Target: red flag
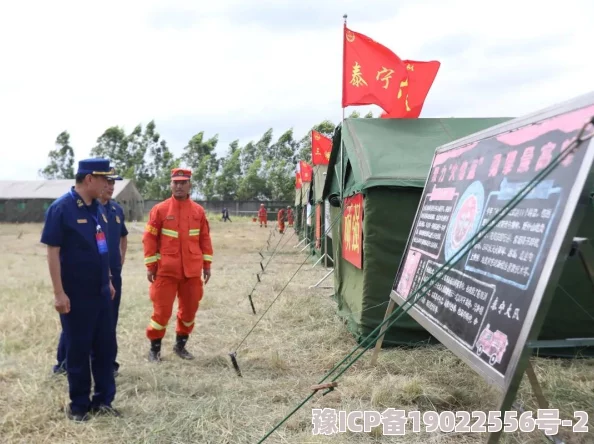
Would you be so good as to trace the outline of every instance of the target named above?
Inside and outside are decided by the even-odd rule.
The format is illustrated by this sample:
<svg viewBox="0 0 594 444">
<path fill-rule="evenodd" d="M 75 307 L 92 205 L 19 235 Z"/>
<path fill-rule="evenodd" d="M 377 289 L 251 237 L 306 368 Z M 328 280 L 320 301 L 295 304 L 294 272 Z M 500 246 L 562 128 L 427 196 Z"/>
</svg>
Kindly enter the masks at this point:
<svg viewBox="0 0 594 444">
<path fill-rule="evenodd" d="M 299 172 L 296 172 L 296 189 L 298 189 L 302 188 L 302 184 L 300 174 Z"/>
<path fill-rule="evenodd" d="M 441 65 L 439 61 L 427 61 L 427 62 L 408 60 L 404 60 L 408 75 L 407 79 L 403 83 L 397 95 L 397 100 L 398 104 L 392 111 L 383 113 L 381 118 L 419 118 L 426 98 Z"/>
<path fill-rule="evenodd" d="M 308 163 L 304 161 L 300 161 L 300 171 L 301 181 L 304 182 L 311 182 L 312 180 L 313 168 Z"/>
<path fill-rule="evenodd" d="M 397 104 L 396 98 L 401 82 L 406 80 L 407 73 L 405 64 L 394 52 L 365 35 L 352 31 L 347 28 L 345 23 L 343 41 L 343 83 L 342 104 L 343 108 L 350 105 L 365 105 L 374 104 L 379 106 L 387 112 L 392 112 Z"/>
<path fill-rule="evenodd" d="M 328 138 L 320 133 L 312 129 L 312 161 L 313 165 L 328 165 L 332 148 L 332 140 Z"/>
</svg>

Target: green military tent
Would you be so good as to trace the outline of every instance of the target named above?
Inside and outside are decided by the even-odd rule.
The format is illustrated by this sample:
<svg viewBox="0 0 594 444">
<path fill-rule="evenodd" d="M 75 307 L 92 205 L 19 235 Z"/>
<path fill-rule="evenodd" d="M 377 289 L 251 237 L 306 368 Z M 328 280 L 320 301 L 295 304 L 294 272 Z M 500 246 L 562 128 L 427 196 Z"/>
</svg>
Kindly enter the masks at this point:
<svg viewBox="0 0 594 444">
<path fill-rule="evenodd" d="M 348 118 L 338 127 L 333 137 L 333 146 L 322 196 L 331 202 L 330 219 L 341 215 L 341 181 L 344 185 L 342 197 L 348 197 L 358 193 L 363 194 L 362 251 L 362 269 L 358 268 L 343 258 L 341 240 L 344 229 L 342 221 L 334 226 L 333 231 L 335 297 L 339 313 L 346 321 L 349 329 L 358 341 L 366 336 L 383 321 L 392 287 L 417 209 L 435 150 L 438 146 L 508 120 L 508 118 L 436 118 L 398 119 Z M 387 345 L 410 345 L 437 341 L 411 317 L 406 314 L 386 333 L 383 343 Z"/>
<path fill-rule="evenodd" d="M 340 314 L 345 318 L 350 330 L 359 341 L 382 322 L 392 287 L 419 203 L 435 150 L 444 144 L 503 122 L 510 118 L 421 118 L 417 119 L 348 119 L 336 130 L 323 196 L 331 201 L 333 215 L 341 214 L 341 173 L 344 177 L 342 198 L 361 192 L 364 197 L 363 222 L 363 251 L 362 270 L 342 258 L 342 241 L 334 242 L 335 272 L 335 296 Z M 593 285 L 579 257 L 575 255 L 567 258 L 555 295 L 538 340 L 557 340 L 569 338 L 590 338 L 594 336 L 594 308 Z M 401 345 L 436 341 L 416 321 L 405 315 L 386 334 L 384 345 Z M 577 356 L 594 356 L 594 347 L 535 349 L 540 356 L 572 357 Z M 577 236 L 594 240 L 594 206 L 589 205 Z M 343 227 L 341 223 L 333 232 L 335 240 L 341 239 Z"/>
<path fill-rule="evenodd" d="M 299 197 L 301 204 L 296 225 L 300 240 L 307 238 L 307 244 L 313 239 L 313 230 L 311 224 L 311 218 L 308 219 L 308 215 L 311 207 L 310 202 L 311 182 L 303 182 L 302 187 L 298 190 L 296 190 L 300 197 Z"/>
<path fill-rule="evenodd" d="M 293 209 L 294 217 L 294 229 L 301 238 L 301 228 L 303 203 L 302 202 L 302 188 L 295 188 L 295 200 Z"/>
<path fill-rule="evenodd" d="M 332 250 L 332 234 L 325 238 L 326 225 L 331 225 L 327 214 L 328 206 L 324 204 L 326 202 L 323 198 L 323 193 L 327 172 L 327 165 L 317 165 L 313 167 L 313 173 L 310 197 L 310 202 L 312 210 L 312 222 L 313 242 L 311 246 L 311 250 L 314 255 L 320 257 L 326 252 L 331 259 L 333 257 Z M 328 266 L 332 266 L 332 261 L 325 261 Z"/>
</svg>

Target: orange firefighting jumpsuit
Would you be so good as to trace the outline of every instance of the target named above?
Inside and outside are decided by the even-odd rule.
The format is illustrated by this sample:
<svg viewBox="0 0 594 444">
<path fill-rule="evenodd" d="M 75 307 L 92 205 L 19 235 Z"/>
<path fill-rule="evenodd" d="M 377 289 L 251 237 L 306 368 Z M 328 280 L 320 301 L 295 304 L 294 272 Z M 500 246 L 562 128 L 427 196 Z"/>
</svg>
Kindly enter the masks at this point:
<svg viewBox="0 0 594 444">
<path fill-rule="evenodd" d="M 146 331 L 147 336 L 151 341 L 165 337 L 166 327 L 172 314 L 174 299 L 179 296 L 176 331 L 177 335 L 189 335 L 193 330 L 195 316 L 203 294 L 202 270 L 210 268 L 213 257 L 213 250 L 209 230 L 209 225 L 203 207 L 189 199 L 180 201 L 172 197 L 154 206 L 150 212 L 143 238 L 145 264 L 148 270 L 156 270 L 156 279 L 150 286 L 150 297 L 153 304 L 153 313 Z"/>
<path fill-rule="evenodd" d="M 263 223 L 266 228 L 267 226 L 267 212 L 266 208 L 262 207 L 258 210 L 258 214 L 260 225 L 261 228 L 262 226 Z"/>
<path fill-rule="evenodd" d="M 294 223 L 294 215 L 292 209 L 287 209 L 287 213 L 288 225 L 289 227 L 293 227 Z"/>
<path fill-rule="evenodd" d="M 285 220 L 284 222 L 285 211 L 284 209 L 280 209 L 278 212 L 278 217 L 277 217 L 279 228 L 279 233 L 283 234 L 285 227 Z"/>
</svg>

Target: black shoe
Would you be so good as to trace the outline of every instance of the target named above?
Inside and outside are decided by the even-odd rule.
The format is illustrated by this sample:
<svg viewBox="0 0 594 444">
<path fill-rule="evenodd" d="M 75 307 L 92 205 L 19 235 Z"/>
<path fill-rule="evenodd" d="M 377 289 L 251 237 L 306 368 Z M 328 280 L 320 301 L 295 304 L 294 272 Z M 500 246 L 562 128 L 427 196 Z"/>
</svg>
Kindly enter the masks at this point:
<svg viewBox="0 0 594 444">
<path fill-rule="evenodd" d="M 150 350 L 148 356 L 148 360 L 151 362 L 161 362 L 161 359 L 160 352 L 154 351 L 155 350 Z"/>
<path fill-rule="evenodd" d="M 89 420 L 89 418 L 88 414 L 76 413 L 72 412 L 72 410 L 68 409 L 66 414 L 68 418 L 68 419 L 72 420 L 76 422 L 85 422 Z"/>
<path fill-rule="evenodd" d="M 92 406 L 89 411 L 90 414 L 100 416 L 106 416 L 121 417 L 122 415 L 118 410 L 110 406 L 102 405 L 98 405 L 100 406 Z"/>
<path fill-rule="evenodd" d="M 179 357 L 183 359 L 190 360 L 194 359 L 194 356 L 190 353 L 189 353 L 185 347 L 186 343 L 188 339 L 188 336 L 177 335 L 176 339 L 176 343 L 173 348 L 173 350 Z"/>
<path fill-rule="evenodd" d="M 151 340 L 151 347 L 148 356 L 148 360 L 151 362 L 161 362 L 161 358 L 160 354 L 161 350 L 161 339 L 156 339 L 158 340 Z"/>
<path fill-rule="evenodd" d="M 66 375 L 67 373 L 65 366 L 65 363 L 60 363 L 62 364 L 56 365 L 53 368 L 53 373 L 57 375 Z"/>
</svg>

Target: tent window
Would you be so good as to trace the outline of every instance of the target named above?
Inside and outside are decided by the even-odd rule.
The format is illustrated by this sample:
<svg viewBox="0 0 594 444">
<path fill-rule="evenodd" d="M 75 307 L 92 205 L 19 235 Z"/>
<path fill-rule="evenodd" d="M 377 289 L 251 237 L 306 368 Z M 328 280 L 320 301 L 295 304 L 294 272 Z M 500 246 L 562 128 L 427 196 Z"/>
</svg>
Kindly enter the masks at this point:
<svg viewBox="0 0 594 444">
<path fill-rule="evenodd" d="M 4 203 L 0 203 L 0 213 L 4 211 Z"/>
<path fill-rule="evenodd" d="M 17 205 L 17 209 L 20 211 L 24 211 L 26 208 L 26 203 L 24 202 L 18 202 Z"/>
<path fill-rule="evenodd" d="M 43 209 L 46 210 L 49 208 L 50 204 L 49 202 L 44 202 L 43 205 Z"/>
</svg>

